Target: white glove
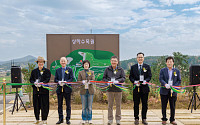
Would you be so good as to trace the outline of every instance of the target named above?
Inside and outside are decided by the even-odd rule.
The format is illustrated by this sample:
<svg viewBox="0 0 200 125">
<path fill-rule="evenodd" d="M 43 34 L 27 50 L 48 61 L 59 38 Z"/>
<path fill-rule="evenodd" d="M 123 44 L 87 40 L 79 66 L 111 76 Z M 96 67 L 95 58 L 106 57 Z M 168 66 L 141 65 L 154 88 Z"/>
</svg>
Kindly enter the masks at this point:
<svg viewBox="0 0 200 125">
<path fill-rule="evenodd" d="M 86 81 L 87 80 L 82 80 L 82 82 L 85 86 Z"/>
<path fill-rule="evenodd" d="M 41 84 L 40 84 L 36 82 L 34 82 L 34 85 L 37 87 L 41 87 Z"/>
<path fill-rule="evenodd" d="M 147 84 L 145 79 L 142 84 L 145 85 Z"/>
<path fill-rule="evenodd" d="M 137 84 L 135 85 L 139 87 L 140 85 L 139 81 L 136 81 L 135 80 L 134 84 Z"/>
<path fill-rule="evenodd" d="M 38 86 L 37 87 L 38 83 L 38 82 L 34 82 L 34 84 L 37 88 Z"/>
<path fill-rule="evenodd" d="M 36 84 L 38 85 L 36 86 L 41 87 L 41 84 L 39 83 Z"/>
<path fill-rule="evenodd" d="M 61 86 L 65 85 L 65 82 L 67 81 L 58 81 L 59 85 Z"/>
<path fill-rule="evenodd" d="M 119 81 L 116 80 L 112 83 L 116 84 L 120 82 Z"/>
<path fill-rule="evenodd" d="M 40 81 L 37 79 L 36 80 L 34 83 L 35 86 L 37 87 L 41 87 L 41 84 L 37 83 Z"/>
<path fill-rule="evenodd" d="M 168 89 L 170 89 L 170 85 L 169 84 L 165 84 L 165 87 Z"/>
</svg>

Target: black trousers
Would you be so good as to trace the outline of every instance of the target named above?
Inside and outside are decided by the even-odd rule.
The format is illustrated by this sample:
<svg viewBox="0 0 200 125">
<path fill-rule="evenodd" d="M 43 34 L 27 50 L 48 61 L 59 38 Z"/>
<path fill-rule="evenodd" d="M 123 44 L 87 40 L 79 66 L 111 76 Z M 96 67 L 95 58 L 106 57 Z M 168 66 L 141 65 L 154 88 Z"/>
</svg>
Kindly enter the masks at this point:
<svg viewBox="0 0 200 125">
<path fill-rule="evenodd" d="M 141 92 L 137 93 L 139 92 L 134 92 L 133 94 L 134 108 L 134 115 L 135 119 L 139 119 L 139 108 L 140 100 L 141 98 L 142 106 L 142 119 L 146 119 L 146 116 L 148 108 L 148 94 L 150 93 L 143 93 Z"/>
<path fill-rule="evenodd" d="M 48 115 L 49 111 L 49 94 L 33 94 L 33 100 L 34 112 L 36 120 L 39 120 L 40 110 L 41 110 L 42 121 L 43 120 L 47 120 Z"/>
<path fill-rule="evenodd" d="M 65 98 L 66 104 L 66 115 L 67 113 L 66 119 L 67 121 L 70 120 L 71 112 L 71 93 L 67 93 L 61 92 L 62 93 L 57 93 L 58 103 L 58 108 L 59 120 L 63 120 L 63 96 Z"/>
<path fill-rule="evenodd" d="M 175 120 L 175 105 L 177 98 L 177 96 L 172 96 L 171 98 L 171 93 L 167 94 L 169 95 L 160 95 L 161 97 L 162 113 L 163 116 L 162 121 L 167 121 L 168 119 L 166 117 L 166 110 L 168 101 L 169 99 L 170 107 L 170 122 L 171 122 Z"/>
</svg>

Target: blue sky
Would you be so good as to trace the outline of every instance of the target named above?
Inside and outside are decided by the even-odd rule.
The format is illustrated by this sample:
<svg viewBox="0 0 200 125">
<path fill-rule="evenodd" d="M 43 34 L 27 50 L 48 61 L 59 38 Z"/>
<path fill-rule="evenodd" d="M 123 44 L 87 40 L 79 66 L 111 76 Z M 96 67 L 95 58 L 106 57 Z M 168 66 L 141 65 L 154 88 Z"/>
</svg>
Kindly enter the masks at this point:
<svg viewBox="0 0 200 125">
<path fill-rule="evenodd" d="M 93 34 L 120 34 L 120 60 L 134 58 L 138 52 L 144 52 L 146 56 L 153 56 L 172 55 L 172 53 L 178 51 L 184 54 L 191 55 L 200 55 L 200 0 L 116 0 L 48 0 L 0 0 L 0 61 L 23 57 L 27 55 L 40 56 L 46 57 L 46 34 L 88 34 L 92 28 Z"/>
</svg>

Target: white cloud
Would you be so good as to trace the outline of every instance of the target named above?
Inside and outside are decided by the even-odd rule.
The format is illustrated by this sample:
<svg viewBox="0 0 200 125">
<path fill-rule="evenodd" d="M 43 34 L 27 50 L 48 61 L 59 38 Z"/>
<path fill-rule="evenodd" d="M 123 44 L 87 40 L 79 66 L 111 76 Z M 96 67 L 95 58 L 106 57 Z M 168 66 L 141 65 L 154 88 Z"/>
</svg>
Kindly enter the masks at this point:
<svg viewBox="0 0 200 125">
<path fill-rule="evenodd" d="M 200 10 L 200 6 L 196 7 L 195 7 L 187 9 L 183 9 L 182 11 L 196 11 Z"/>
<path fill-rule="evenodd" d="M 200 2 L 200 0 L 173 0 L 173 4 L 194 4 Z"/>
<path fill-rule="evenodd" d="M 150 21 L 146 23 L 146 27 L 140 28 L 134 28 L 132 29 L 128 32 L 121 35 L 121 42 L 124 45 L 121 50 L 125 50 L 121 52 L 121 58 L 123 59 L 127 59 L 131 57 L 125 53 L 132 53 L 136 54 L 136 53 L 141 51 L 145 53 L 146 55 L 150 56 L 163 55 L 167 55 L 171 54 L 176 51 L 179 51 L 185 54 L 200 55 L 199 51 L 193 52 L 198 49 L 200 45 L 200 28 L 199 30 L 200 24 L 200 18 L 198 17 L 189 18 L 184 16 L 174 16 L 176 17 L 169 18 L 166 20 L 162 22 L 158 21 L 154 22 L 155 21 Z M 125 55 L 124 57 L 122 56 Z"/>
<path fill-rule="evenodd" d="M 173 5 L 182 4 L 195 4 L 199 2 L 200 2 L 200 0 L 160 0 L 160 2 L 164 4 L 169 6 Z"/>
<path fill-rule="evenodd" d="M 0 49 L 0 53 L 7 51 L 10 51 L 4 55 L 0 54 L 2 58 L 13 58 L 17 56 L 29 55 L 38 56 L 46 56 L 46 34 L 62 33 L 64 34 L 75 33 L 89 33 L 92 28 L 94 33 L 120 33 L 120 47 L 121 59 L 127 59 L 132 57 L 131 51 L 134 55 L 139 51 L 143 51 L 150 55 L 169 54 L 177 50 L 187 53 L 191 53 L 196 51 L 198 46 L 192 47 L 194 45 L 198 45 L 199 35 L 200 17 L 197 15 L 189 17 L 180 14 L 172 8 L 168 9 L 161 8 L 162 5 L 168 5 L 172 6 L 175 4 L 187 4 L 196 3 L 199 1 L 189 0 L 176 1 L 174 0 L 160 0 L 161 4 L 157 4 L 152 0 L 96 0 L 76 0 L 72 1 L 68 0 L 52 1 L 46 0 L 42 1 L 38 0 L 30 1 L 25 0 L 17 1 L 13 0 L 9 1 L 5 0 L 1 2 L 0 9 Z M 182 12 L 183 13 L 191 9 L 198 13 L 199 11 L 197 6 L 192 6 L 192 4 L 190 9 L 186 8 L 181 8 Z M 189 40 L 192 44 L 187 44 Z M 188 46 L 191 49 L 187 49 Z"/>
</svg>

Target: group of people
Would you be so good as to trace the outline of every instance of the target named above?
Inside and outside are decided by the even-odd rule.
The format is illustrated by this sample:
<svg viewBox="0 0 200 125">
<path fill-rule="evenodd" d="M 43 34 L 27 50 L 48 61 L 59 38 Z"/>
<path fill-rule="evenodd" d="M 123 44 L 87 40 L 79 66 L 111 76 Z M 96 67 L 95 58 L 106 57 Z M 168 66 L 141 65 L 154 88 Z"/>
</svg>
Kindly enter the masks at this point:
<svg viewBox="0 0 200 125">
<path fill-rule="evenodd" d="M 134 123 L 135 125 L 139 125 L 139 108 L 140 100 L 142 103 L 142 109 L 141 114 L 142 118 L 142 122 L 144 125 L 148 125 L 147 119 L 148 101 L 148 96 L 150 91 L 148 83 L 151 79 L 152 75 L 150 66 L 144 63 L 144 53 L 137 53 L 137 62 L 139 62 L 131 67 L 129 78 L 135 87 L 133 91 L 134 113 L 135 120 Z M 161 84 L 160 93 L 162 109 L 162 124 L 166 125 L 167 123 L 166 111 L 168 100 L 170 104 L 170 123 L 174 125 L 178 125 L 175 121 L 175 105 L 177 97 L 177 93 L 172 91 L 170 87 L 173 86 L 180 86 L 181 82 L 181 78 L 180 71 L 174 67 L 174 58 L 170 56 L 166 58 L 166 68 L 161 69 L 159 79 Z M 116 112 L 115 116 L 116 124 L 120 125 L 121 115 L 121 110 L 122 90 L 117 86 L 125 82 L 125 74 L 124 69 L 118 66 L 119 61 L 117 56 L 112 56 L 110 60 L 112 66 L 109 66 L 105 69 L 102 81 L 105 81 L 109 87 L 107 91 L 108 105 L 108 125 L 111 125 L 113 122 L 113 107 L 114 101 L 116 104 Z M 40 110 L 41 110 L 43 125 L 47 124 L 47 118 L 49 111 L 49 90 L 41 87 L 41 83 L 46 84 L 50 81 L 51 74 L 50 70 L 44 67 L 45 62 L 44 58 L 39 56 L 37 60 L 38 68 L 34 69 L 31 74 L 30 81 L 32 83 L 34 83 L 33 88 L 33 101 L 35 118 L 36 118 L 35 124 L 40 124 L 39 120 Z M 58 102 L 58 111 L 59 119 L 56 124 L 60 124 L 64 122 L 63 109 L 63 96 L 65 99 L 66 103 L 66 124 L 70 124 L 71 110 L 71 97 L 72 89 L 70 84 L 64 84 L 67 82 L 73 82 L 73 72 L 71 68 L 66 66 L 67 65 L 67 61 L 66 57 L 60 57 L 60 63 L 62 67 L 57 69 L 55 75 L 54 82 L 57 83 L 57 88 L 56 90 Z M 78 82 L 83 83 L 80 89 L 80 93 L 82 104 L 82 124 L 92 124 L 92 108 L 93 98 L 95 91 L 93 84 L 89 81 L 94 81 L 95 79 L 94 71 L 90 70 L 90 63 L 88 60 L 84 60 L 82 65 L 85 70 L 79 71 L 78 78 Z"/>
</svg>

